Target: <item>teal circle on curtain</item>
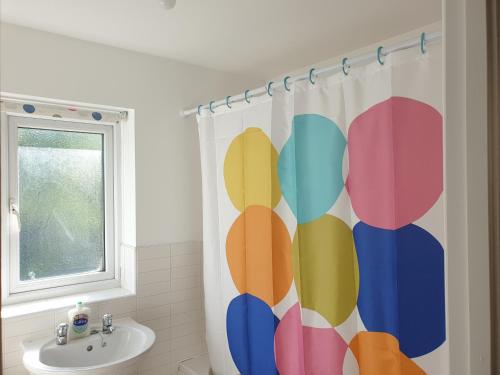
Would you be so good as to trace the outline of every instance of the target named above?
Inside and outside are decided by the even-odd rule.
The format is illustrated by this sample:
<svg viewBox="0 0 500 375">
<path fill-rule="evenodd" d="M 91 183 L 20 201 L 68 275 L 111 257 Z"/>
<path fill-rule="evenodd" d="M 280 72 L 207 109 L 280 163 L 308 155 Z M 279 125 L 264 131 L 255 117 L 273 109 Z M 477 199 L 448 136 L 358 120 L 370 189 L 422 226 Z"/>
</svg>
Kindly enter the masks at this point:
<svg viewBox="0 0 500 375">
<path fill-rule="evenodd" d="M 282 193 L 289 206 L 295 215 L 299 224 L 308 222 L 318 218 L 327 212 L 336 201 L 344 186 L 342 171 L 343 158 L 346 145 L 345 136 L 333 121 L 323 116 L 315 114 L 303 114 L 294 116 L 291 134 L 280 154 L 278 165 L 278 171 Z"/>
</svg>

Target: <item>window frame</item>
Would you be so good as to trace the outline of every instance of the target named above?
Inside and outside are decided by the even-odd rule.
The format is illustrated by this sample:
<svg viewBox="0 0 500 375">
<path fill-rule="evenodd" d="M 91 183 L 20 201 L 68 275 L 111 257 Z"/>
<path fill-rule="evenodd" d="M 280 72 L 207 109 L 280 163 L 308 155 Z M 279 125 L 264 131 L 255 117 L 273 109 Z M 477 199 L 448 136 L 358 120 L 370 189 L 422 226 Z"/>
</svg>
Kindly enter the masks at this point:
<svg viewBox="0 0 500 375">
<path fill-rule="evenodd" d="M 86 291 L 108 289 L 120 286 L 120 248 L 118 239 L 120 235 L 119 198 L 120 168 L 120 149 L 121 141 L 119 124 L 89 121 L 78 119 L 56 119 L 24 114 L 7 112 L 2 114 L 1 144 L 2 154 L 2 202 L 2 238 L 2 279 L 9 285 L 3 287 L 9 295 L 2 295 L 3 302 L 10 301 L 14 303 L 21 301 L 36 299 L 54 295 L 64 295 Z M 61 130 L 66 131 L 95 133 L 103 135 L 104 155 L 105 238 L 105 261 L 106 267 L 104 272 L 91 272 L 45 278 L 38 280 L 20 281 L 19 264 L 19 234 L 17 230 L 17 217 L 11 213 L 10 200 L 17 204 L 18 199 L 17 131 L 18 127 Z"/>
</svg>

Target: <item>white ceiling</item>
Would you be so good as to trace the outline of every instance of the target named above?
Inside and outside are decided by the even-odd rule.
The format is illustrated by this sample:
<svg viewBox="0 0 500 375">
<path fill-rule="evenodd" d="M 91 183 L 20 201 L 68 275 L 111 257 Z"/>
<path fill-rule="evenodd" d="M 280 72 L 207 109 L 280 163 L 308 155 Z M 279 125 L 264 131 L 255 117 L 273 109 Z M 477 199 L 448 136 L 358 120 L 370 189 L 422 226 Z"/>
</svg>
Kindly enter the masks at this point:
<svg viewBox="0 0 500 375">
<path fill-rule="evenodd" d="M 262 77 L 269 77 L 317 62 L 436 21 L 441 20 L 441 1 L 437 0 L 220 0 L 177 0 L 177 7 L 169 11 L 164 10 L 157 0 L 0 0 L 1 20 L 46 31 L 173 59 L 220 70 Z"/>
</svg>

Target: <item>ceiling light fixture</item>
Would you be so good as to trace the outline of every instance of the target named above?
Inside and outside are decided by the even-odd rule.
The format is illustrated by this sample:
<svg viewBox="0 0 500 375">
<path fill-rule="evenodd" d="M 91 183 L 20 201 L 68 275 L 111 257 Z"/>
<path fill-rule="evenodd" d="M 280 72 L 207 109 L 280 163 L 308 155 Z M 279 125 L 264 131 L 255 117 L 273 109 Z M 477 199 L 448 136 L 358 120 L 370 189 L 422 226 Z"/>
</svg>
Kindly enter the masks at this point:
<svg viewBox="0 0 500 375">
<path fill-rule="evenodd" d="M 160 0 L 160 4 L 166 9 L 169 10 L 174 8 L 176 4 L 176 0 Z"/>
</svg>

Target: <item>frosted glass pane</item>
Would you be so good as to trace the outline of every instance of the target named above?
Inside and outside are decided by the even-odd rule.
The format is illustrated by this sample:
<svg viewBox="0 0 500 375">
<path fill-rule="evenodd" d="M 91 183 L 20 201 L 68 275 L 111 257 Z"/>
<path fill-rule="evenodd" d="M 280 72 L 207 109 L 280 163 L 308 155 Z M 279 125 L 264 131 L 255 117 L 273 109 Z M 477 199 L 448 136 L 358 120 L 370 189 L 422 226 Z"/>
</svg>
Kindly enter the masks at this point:
<svg viewBox="0 0 500 375">
<path fill-rule="evenodd" d="M 98 134 L 26 128 L 18 128 L 19 197 L 19 206 L 21 215 L 20 250 L 20 280 L 35 279 L 93 271 L 105 271 L 104 199 L 103 146 L 103 134 Z"/>
</svg>

